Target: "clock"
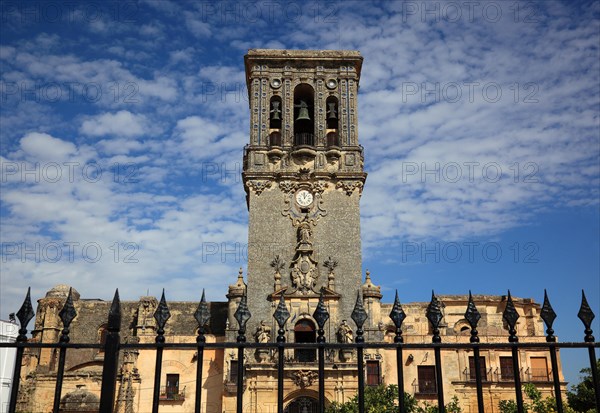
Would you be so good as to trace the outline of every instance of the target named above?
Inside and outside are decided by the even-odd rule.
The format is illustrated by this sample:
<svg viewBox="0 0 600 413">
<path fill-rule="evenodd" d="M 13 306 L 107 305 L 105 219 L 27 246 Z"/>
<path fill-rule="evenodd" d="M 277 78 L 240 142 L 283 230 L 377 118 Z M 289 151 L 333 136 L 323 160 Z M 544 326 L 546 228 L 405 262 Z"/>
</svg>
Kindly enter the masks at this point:
<svg viewBox="0 0 600 413">
<path fill-rule="evenodd" d="M 295 197 L 297 202 L 299 206 L 303 207 L 307 207 L 310 206 L 313 202 L 313 198 L 314 200 L 313 194 L 307 190 L 301 190 L 297 192 Z"/>
</svg>

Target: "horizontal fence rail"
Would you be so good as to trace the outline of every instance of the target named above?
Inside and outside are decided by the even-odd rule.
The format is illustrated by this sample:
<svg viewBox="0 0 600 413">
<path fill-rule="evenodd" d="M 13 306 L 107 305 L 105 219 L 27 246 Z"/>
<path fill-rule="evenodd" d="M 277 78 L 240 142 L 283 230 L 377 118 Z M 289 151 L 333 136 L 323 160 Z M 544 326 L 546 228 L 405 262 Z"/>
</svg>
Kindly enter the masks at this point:
<svg viewBox="0 0 600 413">
<path fill-rule="evenodd" d="M 203 354 L 206 349 L 238 349 L 237 369 L 235 380 L 237 398 L 236 413 L 243 413 L 244 371 L 244 350 L 249 349 L 272 349 L 277 355 L 277 413 L 284 413 L 283 381 L 286 359 L 284 355 L 286 349 L 316 349 L 318 365 L 319 412 L 325 412 L 324 380 L 325 350 L 348 349 L 356 351 L 358 402 L 359 413 L 364 413 L 365 365 L 363 353 L 365 349 L 388 349 L 396 351 L 398 390 L 398 412 L 406 413 L 403 356 L 404 351 L 414 349 L 432 349 L 435 357 L 435 378 L 431 380 L 417 380 L 412 385 L 415 393 L 437 395 L 438 412 L 445 413 L 441 353 L 445 350 L 470 349 L 474 353 L 473 367 L 462 371 L 463 380 L 476 383 L 478 413 L 484 413 L 483 389 L 486 384 L 503 382 L 514 385 L 518 413 L 525 412 L 521 386 L 522 381 L 552 383 L 559 413 L 563 413 L 563 407 L 557 350 L 563 348 L 588 349 L 592 382 L 595 394 L 596 409 L 600 412 L 600 386 L 595 352 L 600 346 L 600 342 L 595 342 L 591 325 L 594 315 L 583 292 L 578 317 L 585 327 L 583 342 L 557 342 L 552 326 L 556 316 L 545 291 L 541 315 L 546 327 L 546 342 L 519 342 L 515 327 L 519 317 L 509 291 L 503 317 L 508 326 L 507 343 L 480 343 L 477 326 L 481 317 L 470 292 L 465 317 L 471 328 L 469 343 L 442 343 L 439 329 L 443 316 L 440 302 L 434 293 L 425 313 L 432 328 L 431 343 L 404 343 L 402 324 L 406 317 L 396 293 L 390 317 L 395 327 L 394 343 L 365 342 L 363 327 L 367 317 L 359 291 L 351 317 L 357 325 L 354 343 L 326 343 L 324 327 L 329 317 L 322 290 L 313 318 L 318 322 L 316 343 L 286 343 L 286 324 L 290 316 L 283 294 L 273 315 L 279 327 L 276 342 L 260 343 L 246 343 L 246 325 L 251 316 L 245 293 L 234 315 L 239 327 L 236 342 L 206 343 L 210 313 L 204 292 L 194 316 L 198 324 L 196 343 L 168 343 L 165 336 L 165 326 L 171 315 L 163 292 L 154 316 L 157 324 L 155 343 L 120 343 L 121 307 L 117 289 L 109 311 L 105 343 L 70 343 L 70 324 L 77 315 L 70 290 L 59 316 L 63 324 L 58 343 L 27 342 L 27 326 L 34 316 L 29 288 L 24 302 L 16 315 L 20 323 L 19 335 L 14 343 L 0 343 L 0 348 L 16 348 L 16 358 L 9 404 L 9 413 L 16 412 L 23 357 L 25 348 L 50 348 L 59 350 L 58 365 L 52 413 L 59 413 L 67 349 L 103 349 L 104 355 L 99 413 L 112 413 L 115 405 L 119 352 L 130 349 L 156 349 L 152 412 L 157 413 L 160 400 L 184 400 L 187 391 L 161 382 L 162 360 L 164 350 L 184 349 L 197 350 L 194 412 L 202 413 L 201 387 L 202 383 Z M 535 369 L 524 371 L 519 364 L 518 352 L 521 349 L 548 351 L 550 355 L 550 369 L 542 372 Z M 512 368 L 484 367 L 480 360 L 480 350 L 503 349 L 512 351 Z"/>
</svg>

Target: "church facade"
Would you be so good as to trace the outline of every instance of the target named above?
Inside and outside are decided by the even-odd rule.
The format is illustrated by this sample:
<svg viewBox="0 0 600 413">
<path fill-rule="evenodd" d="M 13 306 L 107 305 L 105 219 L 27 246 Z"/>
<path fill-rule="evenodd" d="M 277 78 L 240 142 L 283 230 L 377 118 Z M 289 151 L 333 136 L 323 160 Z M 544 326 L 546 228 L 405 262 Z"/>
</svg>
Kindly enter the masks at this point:
<svg viewBox="0 0 600 413">
<path fill-rule="evenodd" d="M 367 176 L 363 168 L 364 151 L 358 140 L 358 92 L 363 59 L 357 51 L 313 51 L 253 49 L 244 57 L 250 109 L 250 132 L 243 159 L 243 178 L 249 215 L 249 247 L 247 277 L 240 270 L 237 281 L 228 288 L 226 301 L 209 303 L 211 317 L 207 342 L 235 342 L 238 328 L 234 314 L 244 294 L 252 316 L 247 324 L 249 340 L 263 343 L 276 342 L 277 328 L 273 315 L 282 295 L 292 315 L 287 323 L 286 341 L 300 343 L 316 343 L 317 323 L 313 316 L 321 295 L 330 316 L 324 327 L 326 342 L 353 343 L 356 327 L 351 316 L 358 295 L 368 315 L 363 328 L 365 341 L 372 343 L 393 343 L 396 330 L 389 316 L 393 304 L 383 303 L 381 291 L 367 271 L 363 278 L 360 231 L 360 200 Z M 99 349 L 76 349 L 68 352 L 61 404 L 63 412 L 97 410 L 103 355 Z M 155 350 L 141 349 L 121 351 L 115 412 L 138 413 L 151 411 Z M 238 354 L 232 350 L 213 349 L 204 351 L 202 398 L 205 412 L 236 412 Z M 244 413 L 276 412 L 277 405 L 277 364 L 274 349 L 247 349 L 244 358 Z M 197 353 L 192 350 L 164 350 L 160 412 L 193 412 Z M 284 402 L 288 413 L 317 412 L 318 389 L 316 351 L 304 349 L 287 349 L 285 355 Z M 19 397 L 19 409 L 24 412 L 51 411 L 56 373 L 56 349 L 29 349 L 24 360 L 23 381 Z M 464 412 L 475 412 L 477 407 L 473 350 L 459 348 L 442 351 L 443 389 L 446 401 L 456 395 Z M 486 411 L 496 412 L 499 400 L 514 399 L 513 364 L 510 350 L 481 350 L 480 359 Z M 358 375 L 355 350 L 327 349 L 325 364 L 325 403 L 348 401 L 356 394 Z M 433 349 L 406 351 L 402 360 L 405 390 L 421 401 L 435 403 L 437 390 Z M 71 342 L 104 342 L 110 301 L 82 299 L 76 291 L 72 292 L 77 315 L 71 327 Z M 153 343 L 157 332 L 153 314 L 159 304 L 155 297 L 142 297 L 136 302 L 122 302 L 122 341 L 130 343 Z M 56 286 L 38 301 L 33 342 L 58 342 L 61 326 L 58 314 L 70 287 Z M 478 330 L 482 342 L 506 343 L 509 333 L 502 316 L 508 297 L 475 295 L 474 300 L 481 315 Z M 470 328 L 465 316 L 468 296 L 439 296 L 444 311 L 440 332 L 442 342 L 469 343 Z M 166 342 L 195 343 L 198 327 L 193 316 L 197 302 L 168 302 L 171 316 L 166 326 Z M 553 392 L 548 350 L 529 348 L 519 352 L 522 381 L 534 383 L 547 396 Z M 365 349 L 365 385 L 397 384 L 397 363 L 394 349 Z M 529 299 L 513 299 L 519 318 L 516 332 L 522 342 L 545 342 L 540 305 Z M 405 343 L 431 343 L 432 330 L 426 316 L 427 302 L 402 304 L 407 316 L 402 326 Z"/>
</svg>

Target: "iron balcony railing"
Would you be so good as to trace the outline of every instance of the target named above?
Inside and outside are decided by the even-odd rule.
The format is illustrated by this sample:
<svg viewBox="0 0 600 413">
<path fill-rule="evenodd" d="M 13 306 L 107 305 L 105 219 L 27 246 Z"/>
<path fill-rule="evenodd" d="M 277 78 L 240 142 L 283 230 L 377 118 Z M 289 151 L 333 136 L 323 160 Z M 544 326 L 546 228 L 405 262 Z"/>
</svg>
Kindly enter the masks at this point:
<svg viewBox="0 0 600 413">
<path fill-rule="evenodd" d="M 595 349 L 600 347 L 600 342 L 595 342 L 591 326 L 594 315 L 583 293 L 578 316 L 585 326 L 583 342 L 557 342 L 552 327 L 555 316 L 546 294 L 540 315 L 547 327 L 546 343 L 520 343 L 515 328 L 518 316 L 509 291 L 503 317 L 509 328 L 508 343 L 480 343 L 476 325 L 481 317 L 470 294 L 465 317 L 471 328 L 470 343 L 443 343 L 439 328 L 443 317 L 439 300 L 433 295 L 426 312 L 432 331 L 432 343 L 403 343 L 402 324 L 406 317 L 397 293 L 390 316 L 396 329 L 394 343 L 365 343 L 363 327 L 367 317 L 359 291 L 352 317 L 357 327 L 354 343 L 326 343 L 324 327 L 329 315 L 322 293 L 313 316 L 318 325 L 317 343 L 286 343 L 285 328 L 290 315 L 282 294 L 274 315 L 279 327 L 275 343 L 246 343 L 246 325 L 251 315 L 247 305 L 247 297 L 243 296 L 234 315 L 239 327 L 236 342 L 206 343 L 205 335 L 210 317 L 210 311 L 203 292 L 198 308 L 194 315 L 199 327 L 196 343 L 167 343 L 165 339 L 165 326 L 171 315 L 163 293 L 154 315 L 157 327 L 155 343 L 121 343 L 121 306 L 117 289 L 108 314 L 107 335 L 105 344 L 70 343 L 69 330 L 71 322 L 77 315 L 70 292 L 59 314 L 63 327 L 58 343 L 27 342 L 27 326 L 34 316 L 29 289 L 17 316 L 21 325 L 16 343 L 0 343 L 0 348 L 16 348 L 16 359 L 9 404 L 9 413 L 16 411 L 23 357 L 25 348 L 51 348 L 59 350 L 57 372 L 52 413 L 59 413 L 67 350 L 85 348 L 104 349 L 104 354 L 99 413 L 111 413 L 114 409 L 119 353 L 132 349 L 150 349 L 156 351 L 153 392 L 152 413 L 158 413 L 162 392 L 161 379 L 163 351 L 174 349 L 197 350 L 194 407 L 196 413 L 202 413 L 203 356 L 205 349 L 237 349 L 236 398 L 236 413 L 243 413 L 244 374 L 245 370 L 244 353 L 245 349 L 274 349 L 277 355 L 277 413 L 284 413 L 283 399 L 285 360 L 284 354 L 287 349 L 313 350 L 317 352 L 318 368 L 318 403 L 320 412 L 325 412 L 325 355 L 333 349 L 351 349 L 355 352 L 359 413 L 364 413 L 365 366 L 364 349 L 395 349 L 397 372 L 399 412 L 406 413 L 404 402 L 404 375 L 403 352 L 418 349 L 434 349 L 435 379 L 417 385 L 416 392 L 436 395 L 439 413 L 444 413 L 443 366 L 440 359 L 442 351 L 468 350 L 473 351 L 478 412 L 484 413 L 483 390 L 484 379 L 480 363 L 480 350 L 511 350 L 513 379 L 518 413 L 524 413 L 521 372 L 518 354 L 523 349 L 547 350 L 550 354 L 552 383 L 559 413 L 563 413 L 562 393 L 556 351 L 561 348 L 587 348 L 595 393 L 596 408 L 600 411 L 600 391 Z"/>
<path fill-rule="evenodd" d="M 185 400 L 185 386 L 182 390 L 177 386 L 162 386 L 160 392 L 159 400 L 177 401 L 181 401 Z"/>
</svg>

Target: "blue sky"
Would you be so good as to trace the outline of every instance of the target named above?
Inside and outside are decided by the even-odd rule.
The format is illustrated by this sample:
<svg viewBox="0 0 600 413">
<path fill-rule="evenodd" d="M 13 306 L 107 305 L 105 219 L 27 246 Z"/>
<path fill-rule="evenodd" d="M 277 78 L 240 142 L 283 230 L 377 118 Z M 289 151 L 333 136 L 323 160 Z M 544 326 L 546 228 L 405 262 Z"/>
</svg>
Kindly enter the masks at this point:
<svg viewBox="0 0 600 413">
<path fill-rule="evenodd" d="M 249 48 L 358 49 L 364 57 L 359 100 L 359 138 L 365 149 L 365 167 L 369 174 L 362 199 L 363 272 L 368 268 L 390 302 L 397 287 L 403 302 L 426 301 L 433 286 L 439 294 L 504 294 L 508 288 L 516 296 L 542 300 L 545 287 L 559 316 L 554 327 L 562 341 L 582 340 L 584 330 L 576 316 L 583 287 L 595 312 L 600 315 L 599 241 L 600 127 L 599 2 L 301 2 L 2 2 L 0 148 L 2 191 L 0 197 L 2 260 L 0 318 L 17 309 L 28 285 L 36 299 L 59 282 L 74 286 L 84 297 L 109 299 L 118 286 L 123 298 L 134 300 L 148 292 L 156 296 L 164 286 L 170 300 L 198 300 L 203 287 L 211 300 L 221 300 L 247 258 L 247 210 L 239 172 L 249 129 L 243 58 Z M 566 377 L 572 382 L 587 361 L 585 353 L 563 352 Z"/>
</svg>

